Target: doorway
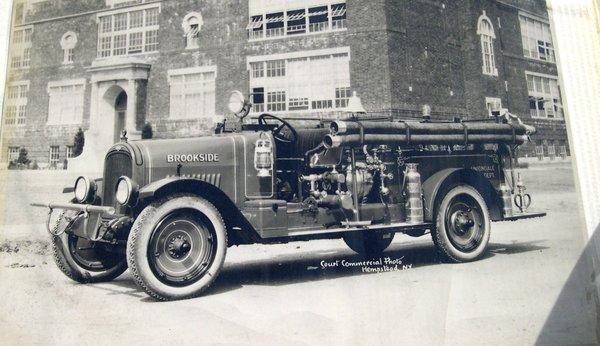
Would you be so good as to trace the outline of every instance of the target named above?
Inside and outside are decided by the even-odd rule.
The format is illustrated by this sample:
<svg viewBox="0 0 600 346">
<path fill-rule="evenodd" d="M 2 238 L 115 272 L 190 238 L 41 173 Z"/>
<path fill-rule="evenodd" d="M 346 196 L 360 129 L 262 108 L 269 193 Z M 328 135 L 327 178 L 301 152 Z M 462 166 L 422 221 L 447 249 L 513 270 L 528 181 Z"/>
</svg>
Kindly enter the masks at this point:
<svg viewBox="0 0 600 346">
<path fill-rule="evenodd" d="M 127 103 L 127 93 L 123 90 L 117 97 L 115 103 L 115 111 L 114 134 L 114 143 L 120 142 L 121 132 L 125 129 L 126 125 Z"/>
</svg>

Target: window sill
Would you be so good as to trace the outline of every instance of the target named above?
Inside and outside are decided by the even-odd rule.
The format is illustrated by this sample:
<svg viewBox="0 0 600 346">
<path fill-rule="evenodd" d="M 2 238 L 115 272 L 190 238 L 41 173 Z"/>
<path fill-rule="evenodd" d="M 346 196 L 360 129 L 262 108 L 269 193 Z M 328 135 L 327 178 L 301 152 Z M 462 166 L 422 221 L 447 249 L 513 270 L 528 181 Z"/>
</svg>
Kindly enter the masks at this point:
<svg viewBox="0 0 600 346">
<path fill-rule="evenodd" d="M 538 120 L 554 121 L 558 122 L 559 121 L 563 121 L 564 123 L 565 119 L 563 118 L 556 118 L 538 117 L 531 117 L 531 119 Z"/>
<path fill-rule="evenodd" d="M 522 58 L 528 61 L 543 63 L 556 66 L 556 62 L 545 60 L 524 56 Z"/>
<path fill-rule="evenodd" d="M 301 34 L 285 35 L 272 37 L 250 38 L 249 37 L 248 42 L 254 43 L 253 42 L 269 41 L 281 39 L 289 39 L 299 37 L 303 37 L 320 35 L 336 33 L 344 32 L 348 31 L 348 27 L 343 29 L 335 29 L 323 31 L 306 33 Z"/>
</svg>

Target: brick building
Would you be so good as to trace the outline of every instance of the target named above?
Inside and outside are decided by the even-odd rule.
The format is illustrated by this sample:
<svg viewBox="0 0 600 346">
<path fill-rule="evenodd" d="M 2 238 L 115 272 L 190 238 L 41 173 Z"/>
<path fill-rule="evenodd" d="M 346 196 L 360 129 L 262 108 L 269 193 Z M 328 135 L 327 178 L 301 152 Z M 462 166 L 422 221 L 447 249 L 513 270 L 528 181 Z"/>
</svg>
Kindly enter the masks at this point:
<svg viewBox="0 0 600 346">
<path fill-rule="evenodd" d="M 14 160 L 23 146 L 39 164 L 59 165 L 71 153 L 74 135 L 81 126 L 86 132 L 86 158 L 93 159 L 92 151 L 102 153 L 119 135 L 121 129 L 126 128 L 130 137 L 139 138 L 143 126 L 150 123 L 155 138 L 189 137 L 209 133 L 214 123 L 226 114 L 228 93 L 235 89 L 255 93 L 254 110 L 270 112 L 288 117 L 331 117 L 343 111 L 352 92 L 356 90 L 368 112 L 403 118 L 419 116 L 424 105 L 431 106 L 433 117 L 481 118 L 489 116 L 490 108 L 503 107 L 540 128 L 535 143 L 524 149 L 525 154 L 557 155 L 568 147 L 551 34 L 544 0 L 286 0 L 15 0 L 2 133 L 2 161 Z"/>
</svg>

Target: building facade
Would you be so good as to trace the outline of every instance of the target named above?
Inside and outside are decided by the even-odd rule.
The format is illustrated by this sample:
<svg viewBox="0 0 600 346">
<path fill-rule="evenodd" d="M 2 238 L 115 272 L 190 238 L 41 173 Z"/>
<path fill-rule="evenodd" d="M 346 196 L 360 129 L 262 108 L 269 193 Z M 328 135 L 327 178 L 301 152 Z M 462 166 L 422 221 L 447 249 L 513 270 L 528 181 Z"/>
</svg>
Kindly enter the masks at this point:
<svg viewBox="0 0 600 346">
<path fill-rule="evenodd" d="M 430 106 L 433 118 L 486 118 L 494 108 L 506 108 L 540 130 L 533 143 L 522 150 L 523 155 L 556 155 L 569 151 L 553 43 L 544 0 L 369 0 L 68 0 L 16 0 L 13 12 L 8 81 L 2 125 L 2 161 L 15 160 L 21 147 L 28 150 L 30 158 L 42 165 L 58 166 L 71 155 L 74 135 L 80 127 L 85 131 L 86 149 L 102 152 L 127 128 L 130 138 L 140 138 L 142 128 L 150 124 L 155 138 L 191 137 L 210 133 L 215 123 L 225 117 L 229 92 L 237 89 L 253 95 L 254 112 L 269 112 L 285 117 L 333 118 L 343 112 L 352 93 L 357 92 L 368 112 L 400 118 L 419 117 L 424 104 Z"/>
</svg>

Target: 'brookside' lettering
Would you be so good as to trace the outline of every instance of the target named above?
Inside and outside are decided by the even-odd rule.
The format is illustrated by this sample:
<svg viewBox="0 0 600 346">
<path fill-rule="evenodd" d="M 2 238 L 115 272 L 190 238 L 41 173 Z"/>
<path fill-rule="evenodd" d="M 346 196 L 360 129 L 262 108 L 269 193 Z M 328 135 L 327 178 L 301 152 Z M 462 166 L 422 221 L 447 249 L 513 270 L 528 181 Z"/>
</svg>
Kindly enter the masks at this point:
<svg viewBox="0 0 600 346">
<path fill-rule="evenodd" d="M 179 162 L 220 162 L 219 154 L 215 153 L 201 153 L 199 154 L 168 154 L 166 159 L 168 163 Z"/>
</svg>

